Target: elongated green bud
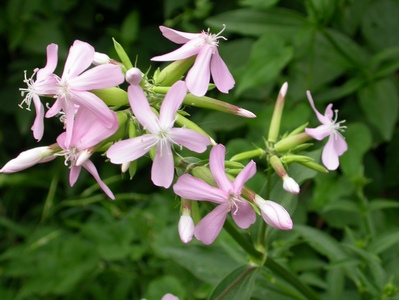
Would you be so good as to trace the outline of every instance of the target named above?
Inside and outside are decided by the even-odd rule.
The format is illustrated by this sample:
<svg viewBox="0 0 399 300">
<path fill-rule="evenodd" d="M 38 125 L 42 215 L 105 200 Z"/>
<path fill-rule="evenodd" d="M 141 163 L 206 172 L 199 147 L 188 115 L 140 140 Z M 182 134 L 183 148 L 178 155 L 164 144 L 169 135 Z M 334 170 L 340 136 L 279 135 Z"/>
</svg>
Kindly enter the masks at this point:
<svg viewBox="0 0 399 300">
<path fill-rule="evenodd" d="M 330 172 L 323 166 L 313 161 L 305 161 L 303 162 L 299 161 L 298 163 L 302 164 L 304 166 L 319 172 L 326 173 Z"/>
<path fill-rule="evenodd" d="M 286 81 L 282 86 L 279 92 L 276 103 L 274 109 L 270 125 L 268 137 L 268 142 L 271 143 L 275 143 L 278 137 L 279 133 L 282 114 L 284 106 L 284 101 L 287 91 L 288 87 L 288 83 Z"/>
<path fill-rule="evenodd" d="M 307 133 L 303 132 L 292 136 L 287 137 L 277 142 L 274 146 L 275 151 L 280 152 L 278 153 L 283 153 L 293 149 L 301 144 L 305 143 L 307 141 L 313 139 Z"/>
<path fill-rule="evenodd" d="M 261 158 L 262 157 L 266 154 L 266 151 L 264 149 L 258 148 L 256 149 L 240 153 L 233 156 L 230 160 L 231 161 L 239 161 L 247 159 L 249 159 L 257 157 Z"/>
<path fill-rule="evenodd" d="M 278 176 L 282 178 L 287 175 L 287 173 L 280 159 L 280 158 L 275 155 L 272 155 L 269 160 L 270 163 L 273 168 Z"/>
<path fill-rule="evenodd" d="M 127 69 L 128 70 L 132 68 L 133 66 L 126 52 L 122 46 L 113 38 L 114 47 L 119 57 L 125 68 L 123 71 L 125 74 Z"/>
<path fill-rule="evenodd" d="M 308 122 L 298 127 L 292 131 L 287 135 L 287 137 L 295 135 L 300 133 L 303 132 L 308 125 Z"/>
<path fill-rule="evenodd" d="M 170 87 L 182 77 L 192 65 L 195 59 L 195 56 L 194 56 L 181 60 L 174 61 L 174 62 L 170 64 L 161 71 L 154 74 L 154 84 L 157 85 Z"/>
<path fill-rule="evenodd" d="M 200 167 L 195 167 L 192 171 L 193 176 L 199 178 L 203 180 L 210 185 L 214 186 L 218 186 L 217 185 L 209 168 L 202 166 L 198 166 Z"/>
<path fill-rule="evenodd" d="M 96 95 L 101 99 L 109 106 L 121 106 L 129 104 L 128 99 L 128 95 L 126 91 L 120 88 L 114 87 L 110 88 L 109 88 L 97 90 L 92 90 L 91 92 Z"/>
</svg>

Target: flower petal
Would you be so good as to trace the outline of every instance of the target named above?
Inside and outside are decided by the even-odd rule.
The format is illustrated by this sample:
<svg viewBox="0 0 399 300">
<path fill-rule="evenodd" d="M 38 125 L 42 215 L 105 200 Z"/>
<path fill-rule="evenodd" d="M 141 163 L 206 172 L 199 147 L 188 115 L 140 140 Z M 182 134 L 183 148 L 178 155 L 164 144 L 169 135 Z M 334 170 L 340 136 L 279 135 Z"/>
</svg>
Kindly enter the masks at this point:
<svg viewBox="0 0 399 300">
<path fill-rule="evenodd" d="M 323 124 L 327 124 L 331 123 L 331 119 L 330 119 L 326 116 L 323 115 L 316 109 L 313 98 L 312 97 L 310 91 L 307 91 L 306 93 L 311 106 L 315 113 L 319 121 Z"/>
<path fill-rule="evenodd" d="M 49 44 L 46 49 L 47 53 L 47 59 L 46 66 L 38 71 L 36 76 L 37 80 L 41 80 L 45 79 L 52 73 L 53 73 L 57 65 L 58 59 L 58 45 L 56 44 Z"/>
<path fill-rule="evenodd" d="M 200 49 L 199 43 L 201 43 L 197 40 L 191 40 L 179 48 L 173 51 L 163 55 L 151 58 L 152 61 L 173 61 L 185 59 L 191 57 L 195 55 L 197 55 L 201 48 Z"/>
<path fill-rule="evenodd" d="M 339 164 L 338 154 L 334 146 L 335 141 L 334 139 L 334 135 L 330 135 L 329 139 L 324 147 L 322 154 L 322 160 L 327 169 L 331 170 L 335 170 L 338 168 Z"/>
<path fill-rule="evenodd" d="M 228 194 L 220 189 L 215 187 L 211 186 L 201 179 L 194 177 L 189 174 L 185 174 L 178 178 L 176 183 L 173 187 L 174 192 L 181 197 L 189 200 L 204 201 L 214 202 L 219 204 L 227 202 Z"/>
<path fill-rule="evenodd" d="M 213 54 L 212 58 L 211 59 L 211 72 L 213 80 L 218 90 L 224 93 L 228 93 L 228 91 L 234 87 L 235 83 L 235 81 L 233 77 L 228 68 L 220 56 L 217 49 L 216 49 Z"/>
<path fill-rule="evenodd" d="M 65 65 L 62 77 L 64 79 L 68 79 L 76 77 L 80 74 L 90 66 L 93 60 L 95 51 L 93 47 L 88 43 L 77 40 L 76 39 L 74 43 L 70 48 L 68 56 Z"/>
<path fill-rule="evenodd" d="M 162 128 L 167 128 L 173 126 L 175 118 L 176 113 L 183 101 L 187 93 L 187 89 L 186 85 L 184 81 L 177 81 L 169 90 L 166 95 L 163 101 L 161 106 L 160 111 L 159 121 Z"/>
<path fill-rule="evenodd" d="M 131 108 L 134 114 L 138 120 L 144 127 L 144 128 L 152 133 L 158 133 L 160 129 L 159 128 L 158 118 L 151 109 L 147 99 L 145 96 L 144 92 L 140 86 L 136 85 L 130 85 L 128 88 L 128 96 Z"/>
<path fill-rule="evenodd" d="M 83 164 L 82 166 L 93 176 L 101 188 L 107 196 L 113 200 L 115 199 L 115 197 L 111 190 L 109 188 L 101 179 L 95 166 L 90 160 L 86 160 Z"/>
<path fill-rule="evenodd" d="M 233 186 L 233 190 L 235 194 L 241 194 L 242 189 L 244 185 L 249 179 L 255 175 L 256 171 L 256 164 L 252 159 L 241 171 L 237 176 L 234 181 Z"/>
<path fill-rule="evenodd" d="M 146 154 L 150 149 L 157 142 L 156 137 L 150 134 L 146 134 L 141 136 L 117 142 L 110 147 L 107 152 L 107 157 L 110 159 L 111 163 L 120 164 L 133 161 Z"/>
<path fill-rule="evenodd" d="M 71 188 L 75 184 L 79 176 L 81 170 L 81 166 L 77 166 L 73 165 L 70 168 L 69 181 Z"/>
<path fill-rule="evenodd" d="M 186 82 L 188 90 L 194 95 L 199 97 L 204 96 L 208 89 L 209 84 L 210 80 L 210 61 L 214 50 L 216 46 L 211 45 L 207 44 L 202 46 L 191 69 L 189 71 L 186 77 Z"/>
<path fill-rule="evenodd" d="M 212 149 L 210 153 L 209 163 L 211 172 L 219 188 L 229 193 L 233 190 L 233 184 L 227 177 L 225 173 L 225 147 L 221 144 L 216 144 Z"/>
<path fill-rule="evenodd" d="M 321 125 L 315 128 L 305 128 L 305 131 L 308 135 L 317 140 L 323 140 L 323 139 L 331 134 L 331 129 L 329 125 Z"/>
<path fill-rule="evenodd" d="M 32 129 L 34 138 L 38 141 L 40 141 L 43 136 L 44 130 L 44 107 L 40 100 L 39 96 L 34 94 L 35 95 L 32 95 L 33 102 L 35 107 L 36 115 L 35 119 L 31 128 Z"/>
<path fill-rule="evenodd" d="M 194 152 L 200 153 L 204 152 L 207 148 L 207 146 L 211 144 L 210 139 L 204 135 L 197 132 L 193 130 L 185 128 L 172 128 L 169 133 L 170 136 L 175 143 L 183 146 Z"/>
<path fill-rule="evenodd" d="M 164 145 L 157 145 L 156 152 L 152 166 L 151 173 L 151 178 L 153 183 L 157 186 L 161 186 L 165 188 L 169 188 L 173 181 L 174 175 L 174 160 L 172 150 L 170 144 Z"/>
<path fill-rule="evenodd" d="M 190 40 L 200 37 L 202 35 L 199 33 L 190 33 L 178 31 L 164 26 L 158 26 L 161 31 L 164 37 L 178 44 L 182 44 L 187 42 Z"/>
<path fill-rule="evenodd" d="M 232 211 L 231 212 L 232 217 L 239 228 L 245 229 L 249 228 L 256 220 L 256 214 L 254 210 L 248 202 L 244 200 L 241 200 L 244 202 L 241 202 L 237 203 L 238 207 L 237 211 L 236 212 Z"/>
<path fill-rule="evenodd" d="M 215 208 L 209 213 L 199 222 L 195 228 L 194 233 L 195 237 L 205 245 L 209 245 L 214 242 L 214 241 L 219 234 L 222 228 L 227 216 L 228 210 L 228 205 L 229 204 L 225 203 L 220 205 Z"/>
<path fill-rule="evenodd" d="M 334 147 L 335 150 L 338 156 L 340 156 L 349 149 L 347 143 L 343 137 L 337 132 L 335 136 Z"/>
<path fill-rule="evenodd" d="M 124 82 L 125 78 L 119 66 L 110 64 L 100 65 L 90 69 L 79 75 L 75 77 L 68 80 L 68 87 L 73 90 L 82 91 L 107 88 L 114 87 Z"/>
</svg>

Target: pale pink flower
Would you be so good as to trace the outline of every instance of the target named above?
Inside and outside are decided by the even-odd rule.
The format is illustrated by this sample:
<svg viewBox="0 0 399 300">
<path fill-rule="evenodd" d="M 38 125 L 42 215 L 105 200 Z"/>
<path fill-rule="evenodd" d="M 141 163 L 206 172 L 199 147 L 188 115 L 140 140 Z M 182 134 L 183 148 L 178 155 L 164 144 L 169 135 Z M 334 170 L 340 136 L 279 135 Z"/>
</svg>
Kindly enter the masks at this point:
<svg viewBox="0 0 399 300">
<path fill-rule="evenodd" d="M 50 147 L 46 146 L 41 146 L 43 147 L 38 147 L 22 152 L 15 158 L 6 163 L 6 164 L 0 171 L 0 173 L 13 173 L 21 171 L 39 163 L 47 162 L 55 158 L 53 155 L 53 151 Z"/>
<path fill-rule="evenodd" d="M 322 160 L 327 169 L 334 170 L 338 168 L 339 164 L 339 158 L 348 148 L 347 144 L 344 138 L 339 131 L 343 131 L 346 127 L 341 125 L 344 121 L 337 122 L 338 114 L 338 110 L 335 110 L 335 118 L 332 108 L 332 104 L 329 104 L 326 109 L 324 115 L 318 112 L 318 111 L 315 107 L 310 91 L 307 91 L 307 96 L 312 108 L 316 114 L 317 118 L 323 124 L 315 128 L 306 128 L 305 130 L 307 134 L 317 140 L 321 140 L 329 136 L 327 143 L 324 148 L 322 154 Z"/>
<path fill-rule="evenodd" d="M 269 200 L 265 200 L 258 195 L 256 195 L 254 201 L 256 205 L 260 208 L 262 217 L 267 224 L 272 227 L 277 229 L 284 230 L 291 230 L 293 226 L 293 223 L 289 214 L 284 207 L 277 203 L 273 201 Z"/>
<path fill-rule="evenodd" d="M 180 238 L 183 243 L 189 243 L 192 239 L 192 235 L 193 237 L 195 227 L 194 224 L 193 220 L 190 214 L 185 210 L 183 210 L 182 214 L 179 220 L 178 226 L 178 230 Z"/>
<path fill-rule="evenodd" d="M 194 64 L 188 73 L 185 80 L 189 91 L 196 96 L 203 96 L 207 92 L 211 73 L 214 82 L 218 90 L 225 93 L 232 89 L 235 83 L 234 79 L 223 60 L 220 57 L 218 50 L 219 39 L 226 39 L 220 35 L 223 30 L 217 34 L 213 34 L 203 31 L 200 33 L 188 33 L 175 30 L 162 26 L 159 27 L 163 35 L 170 40 L 178 44 L 185 44 L 177 50 L 160 56 L 153 57 L 151 60 L 156 61 L 173 61 L 185 59 L 197 55 Z"/>
<path fill-rule="evenodd" d="M 169 294 L 165 294 L 161 299 L 162 300 L 178 300 L 180 299 L 172 294 L 168 293 Z"/>
<path fill-rule="evenodd" d="M 284 175 L 282 179 L 283 179 L 283 189 L 292 194 L 297 194 L 300 192 L 300 188 L 298 184 L 293 178 L 288 176 L 289 175 Z"/>
<path fill-rule="evenodd" d="M 201 153 L 205 151 L 210 142 L 209 138 L 191 129 L 174 127 L 175 117 L 177 111 L 182 103 L 187 91 L 186 84 L 182 81 L 178 81 L 169 90 L 164 99 L 160 109 L 159 117 L 152 111 L 143 90 L 139 85 L 133 84 L 129 86 L 128 91 L 129 100 L 133 113 L 137 119 L 149 133 L 144 135 L 118 142 L 111 146 L 107 152 L 107 155 L 110 159 L 112 163 L 121 164 L 128 162 L 133 161 L 146 154 L 152 147 L 156 147 L 156 152 L 152 166 L 151 175 L 152 182 L 156 185 L 167 188 L 171 185 L 174 175 L 174 159 L 171 145 L 176 144 L 181 147 L 183 146 L 194 152 Z"/>
<path fill-rule="evenodd" d="M 89 159 L 92 153 L 92 148 L 116 132 L 118 128 L 118 121 L 115 113 L 111 112 L 113 119 L 112 125 L 107 127 L 103 123 L 99 121 L 98 116 L 94 114 L 86 108 L 81 107 L 77 113 L 75 119 L 75 123 L 72 131 L 71 140 L 67 141 L 67 133 L 65 132 L 58 136 L 57 141 L 58 145 L 64 150 L 57 154 L 59 156 L 63 155 L 65 158 L 65 164 L 69 165 L 70 171 L 69 182 L 72 187 L 75 184 L 80 173 L 82 167 L 86 169 L 95 179 L 102 189 L 111 199 L 115 198 L 113 194 L 106 184 L 101 179 L 94 164 Z"/>
<path fill-rule="evenodd" d="M 99 65 L 87 70 L 94 60 L 95 55 L 95 51 L 93 47 L 87 43 L 76 40 L 70 49 L 65 65 L 62 77 L 58 79 L 56 101 L 46 114 L 46 117 L 52 117 L 62 110 L 65 114 L 66 122 L 66 140 L 70 143 L 74 125 L 74 117 L 76 110 L 84 107 L 91 111 L 106 128 L 111 128 L 114 124 L 114 114 L 101 99 L 94 94 L 90 92 L 90 90 L 107 88 L 116 86 L 124 82 L 124 76 L 120 67 L 112 64 L 107 64 Z"/>
<path fill-rule="evenodd" d="M 40 96 L 53 96 L 57 91 L 57 83 L 56 78 L 53 73 L 57 65 L 58 55 L 58 45 L 54 44 L 47 45 L 47 62 L 45 67 L 41 69 L 35 69 L 33 75 L 29 78 L 26 77 L 26 70 L 24 74 L 24 81 L 27 85 L 27 88 L 19 88 L 24 99 L 19 106 L 22 108 L 25 103 L 27 110 L 30 110 L 32 99 L 34 104 L 36 112 L 36 116 L 33 124 L 31 128 L 34 138 L 39 142 L 43 136 L 44 130 L 44 107 L 40 100 Z M 36 80 L 32 79 L 36 74 Z"/>
<path fill-rule="evenodd" d="M 233 182 L 228 179 L 225 173 L 225 147 L 219 143 L 213 147 L 210 153 L 209 164 L 211 172 L 216 182 L 218 187 L 211 186 L 201 179 L 185 174 L 181 176 L 173 187 L 175 193 L 181 197 L 189 200 L 206 201 L 212 202 L 219 205 L 215 208 L 202 219 L 196 226 L 194 232 L 195 237 L 203 243 L 207 245 L 212 244 L 220 232 L 226 219 L 228 213 L 231 212 L 232 217 L 238 227 L 245 229 L 255 222 L 256 218 L 256 214 L 251 206 L 241 195 L 242 190 L 246 181 L 250 179 L 256 172 L 256 163 L 252 161 L 240 172 Z"/>
</svg>

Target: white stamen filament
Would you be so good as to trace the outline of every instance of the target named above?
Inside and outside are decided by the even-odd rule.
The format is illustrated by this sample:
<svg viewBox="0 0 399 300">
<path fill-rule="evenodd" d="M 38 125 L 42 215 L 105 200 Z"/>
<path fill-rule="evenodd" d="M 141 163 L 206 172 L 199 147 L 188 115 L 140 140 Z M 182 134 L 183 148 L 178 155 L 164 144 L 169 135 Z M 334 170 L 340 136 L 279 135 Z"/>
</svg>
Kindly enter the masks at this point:
<svg viewBox="0 0 399 300">
<path fill-rule="evenodd" d="M 27 84 L 27 88 L 19 88 L 22 97 L 25 97 L 22 102 L 18 105 L 20 108 L 23 108 L 23 104 L 26 104 L 26 108 L 29 112 L 30 111 L 30 107 L 33 95 L 35 93 L 34 86 L 35 80 L 34 82 L 33 78 L 39 70 L 38 68 L 35 68 L 31 77 L 27 78 L 27 72 L 25 69 L 24 74 L 24 78 L 23 83 Z"/>
</svg>

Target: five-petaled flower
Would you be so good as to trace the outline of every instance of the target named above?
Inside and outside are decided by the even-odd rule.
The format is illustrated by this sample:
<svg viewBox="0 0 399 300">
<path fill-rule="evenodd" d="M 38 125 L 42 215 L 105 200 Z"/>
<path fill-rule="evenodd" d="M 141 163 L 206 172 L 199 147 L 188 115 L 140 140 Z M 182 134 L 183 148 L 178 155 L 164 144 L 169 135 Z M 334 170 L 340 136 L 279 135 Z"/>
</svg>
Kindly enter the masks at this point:
<svg viewBox="0 0 399 300">
<path fill-rule="evenodd" d="M 132 161 L 146 154 L 152 147 L 156 147 L 156 152 L 152 166 L 151 175 L 152 182 L 156 185 L 168 188 L 172 183 L 174 175 L 174 158 L 172 150 L 172 144 L 183 146 L 194 152 L 200 153 L 204 152 L 210 143 L 210 139 L 204 135 L 190 129 L 174 127 L 176 113 L 182 103 L 187 91 L 186 84 L 182 81 L 178 81 L 169 90 L 164 99 L 160 109 L 159 118 L 152 110 L 142 88 L 137 84 L 131 84 L 128 88 L 128 96 L 131 108 L 136 118 L 148 132 L 148 133 L 141 136 L 117 142 L 108 149 L 107 154 L 112 163 L 121 164 Z"/>
<path fill-rule="evenodd" d="M 72 133 L 71 140 L 67 141 L 67 134 L 65 131 L 57 137 L 57 144 L 64 150 L 56 155 L 65 157 L 65 165 L 69 164 L 70 171 L 69 182 L 72 187 L 75 183 L 80 173 L 82 167 L 84 167 L 95 179 L 104 192 L 112 199 L 116 198 L 106 184 L 101 179 L 94 164 L 89 159 L 92 153 L 92 148 L 116 132 L 118 128 L 118 121 L 115 113 L 111 111 L 112 121 L 111 126 L 106 126 L 100 121 L 96 115 L 86 108 L 81 107 L 78 111 L 75 118 L 75 122 Z"/>
<path fill-rule="evenodd" d="M 90 69 L 86 70 L 93 62 L 95 55 L 95 50 L 90 44 L 76 40 L 70 49 L 61 78 L 57 78 L 56 101 L 46 113 L 46 117 L 50 117 L 54 116 L 62 110 L 65 114 L 66 120 L 66 139 L 68 144 L 71 140 L 74 124 L 75 114 L 79 108 L 85 107 L 92 112 L 105 127 L 110 128 L 114 125 L 114 114 L 103 101 L 94 94 L 88 91 L 93 90 L 107 88 L 116 86 L 120 84 L 124 81 L 124 76 L 119 66 L 110 64 L 105 64 L 96 66 Z"/>
<path fill-rule="evenodd" d="M 339 158 L 348 148 L 347 144 L 344 138 L 339 131 L 343 131 L 346 127 L 341 125 L 344 121 L 337 122 L 338 110 L 335 110 L 335 118 L 332 108 L 332 104 L 329 104 L 326 109 L 323 116 L 315 107 L 310 91 L 307 91 L 307 96 L 312 108 L 316 114 L 318 120 L 323 124 L 315 128 L 306 128 L 305 130 L 307 134 L 317 140 L 321 140 L 328 136 L 329 137 L 327 143 L 324 147 L 322 154 L 322 160 L 327 169 L 334 170 L 338 168 L 339 164 Z"/>
<path fill-rule="evenodd" d="M 184 44 L 183 46 L 172 52 L 159 56 L 154 57 L 150 60 L 157 61 L 172 61 L 185 59 L 197 55 L 194 64 L 188 73 L 185 80 L 189 91 L 196 96 L 203 96 L 207 92 L 211 73 L 214 82 L 218 90 L 225 93 L 232 89 L 235 83 L 234 79 L 218 52 L 218 40 L 225 37 L 220 36 L 221 32 L 217 34 L 213 34 L 203 31 L 200 33 L 188 33 L 175 30 L 162 26 L 159 27 L 163 35 L 170 40 L 178 44 Z"/>
<path fill-rule="evenodd" d="M 208 201 L 219 204 L 196 225 L 194 232 L 195 237 L 203 243 L 207 245 L 212 244 L 220 232 L 223 226 L 228 213 L 231 212 L 232 217 L 235 222 L 240 228 L 245 229 L 254 223 L 256 219 L 256 214 L 251 206 L 241 195 L 245 182 L 249 180 L 256 172 L 256 163 L 252 161 L 240 172 L 233 182 L 228 179 L 225 173 L 225 147 L 219 143 L 213 147 L 210 153 L 209 164 L 211 172 L 218 187 L 211 186 L 204 181 L 189 174 L 185 174 L 181 176 L 173 187 L 175 193 L 184 199 L 202 201 Z"/>
</svg>

